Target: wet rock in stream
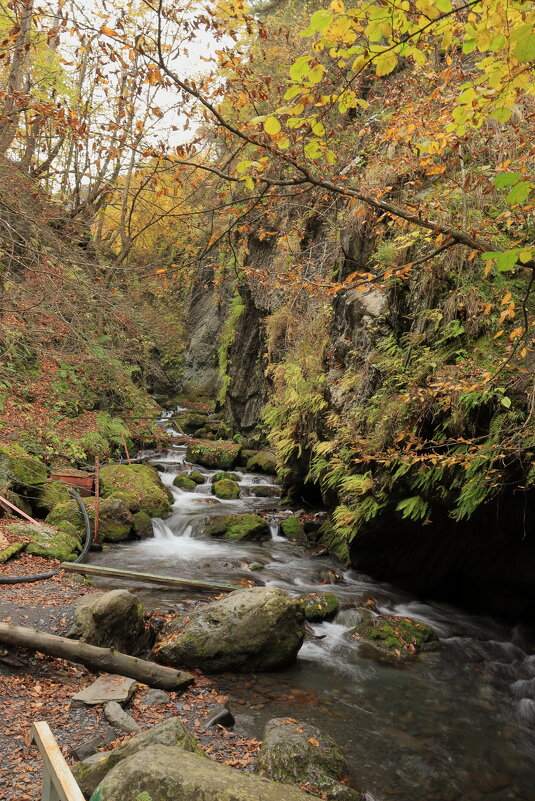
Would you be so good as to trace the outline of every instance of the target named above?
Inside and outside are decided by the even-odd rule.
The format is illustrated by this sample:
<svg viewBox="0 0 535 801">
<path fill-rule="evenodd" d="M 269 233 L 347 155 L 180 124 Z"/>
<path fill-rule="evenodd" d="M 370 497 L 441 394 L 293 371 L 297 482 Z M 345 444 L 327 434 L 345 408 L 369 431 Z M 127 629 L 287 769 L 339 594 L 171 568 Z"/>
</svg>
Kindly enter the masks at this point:
<svg viewBox="0 0 535 801">
<path fill-rule="evenodd" d="M 180 615 L 164 628 L 154 650 L 155 657 L 164 664 L 198 667 L 206 672 L 239 671 L 270 671 L 292 664 L 295 660 L 304 638 L 304 614 L 300 602 L 277 587 L 239 590 L 231 593 L 223 599 L 214 601 L 193 611 L 188 616 Z"/>
<path fill-rule="evenodd" d="M 346 774 L 346 762 L 339 748 L 333 739 L 315 726 L 288 718 L 278 718 L 268 721 L 263 734 L 263 742 L 258 754 L 256 769 L 258 773 L 275 781 L 285 783 L 296 783 L 308 789 L 316 788 L 328 799 L 335 801 L 362 801 L 361 793 L 339 780 Z"/>
</svg>

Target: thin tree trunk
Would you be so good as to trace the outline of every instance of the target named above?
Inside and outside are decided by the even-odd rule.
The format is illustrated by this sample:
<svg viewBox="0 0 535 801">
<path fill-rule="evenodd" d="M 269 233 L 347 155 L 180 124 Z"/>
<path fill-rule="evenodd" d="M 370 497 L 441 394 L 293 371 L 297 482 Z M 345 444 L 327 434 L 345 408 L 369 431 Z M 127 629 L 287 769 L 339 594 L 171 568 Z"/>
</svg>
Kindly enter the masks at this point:
<svg viewBox="0 0 535 801">
<path fill-rule="evenodd" d="M 20 28 L 16 42 L 7 83 L 7 92 L 2 114 L 4 118 L 0 128 L 0 154 L 4 154 L 8 150 L 16 135 L 18 124 L 19 113 L 17 109 L 17 96 L 20 92 L 23 84 L 26 60 L 26 53 L 30 40 L 30 34 L 33 16 L 33 0 L 23 0 L 20 4 Z"/>
</svg>

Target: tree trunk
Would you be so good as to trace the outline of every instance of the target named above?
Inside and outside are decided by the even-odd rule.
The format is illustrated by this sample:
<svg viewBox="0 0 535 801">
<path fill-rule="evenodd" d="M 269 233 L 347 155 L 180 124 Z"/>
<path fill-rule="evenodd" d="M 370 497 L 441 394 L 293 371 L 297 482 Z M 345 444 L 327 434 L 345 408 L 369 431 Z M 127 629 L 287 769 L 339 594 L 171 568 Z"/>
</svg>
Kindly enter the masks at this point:
<svg viewBox="0 0 535 801">
<path fill-rule="evenodd" d="M 133 678 L 152 687 L 171 690 L 183 689 L 195 680 L 191 674 L 163 666 L 109 649 L 98 647 L 64 637 L 49 634 L 33 629 L 0 622 L 0 642 L 5 645 L 27 648 L 46 654 L 82 664 L 96 671 L 104 671 Z"/>
<path fill-rule="evenodd" d="M 20 113 L 17 108 L 19 96 L 23 83 L 26 60 L 26 51 L 30 41 L 30 34 L 33 16 L 33 0 L 23 0 L 14 7 L 20 13 L 17 20 L 20 27 L 16 42 L 7 82 L 7 93 L 2 113 L 3 119 L 0 131 L 0 154 L 4 154 L 8 150 L 16 135 L 19 115 Z"/>
</svg>

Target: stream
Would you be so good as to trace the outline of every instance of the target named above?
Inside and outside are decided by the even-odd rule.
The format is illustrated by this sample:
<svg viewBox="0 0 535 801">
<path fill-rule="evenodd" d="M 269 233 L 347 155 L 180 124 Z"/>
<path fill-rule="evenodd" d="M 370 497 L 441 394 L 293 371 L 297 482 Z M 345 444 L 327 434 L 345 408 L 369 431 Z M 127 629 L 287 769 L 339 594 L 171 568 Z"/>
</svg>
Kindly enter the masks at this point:
<svg viewBox="0 0 535 801">
<path fill-rule="evenodd" d="M 242 578 L 283 588 L 292 594 L 329 591 L 337 595 L 343 608 L 333 622 L 314 625 L 314 632 L 323 639 L 306 638 L 295 666 L 274 674 L 224 675 L 217 678 L 218 688 L 230 696 L 239 734 L 261 738 L 264 724 L 271 717 L 288 716 L 313 723 L 327 732 L 343 747 L 354 784 L 365 792 L 367 801 L 507 801 L 535 801 L 535 652 L 532 632 L 495 619 L 475 616 L 445 604 L 420 601 L 406 593 L 341 566 L 334 557 L 307 557 L 303 548 L 278 536 L 278 522 L 272 521 L 272 540 L 264 543 L 224 542 L 203 537 L 198 531 L 209 516 L 250 512 L 277 511 L 279 500 L 257 498 L 249 493 L 254 484 L 272 485 L 271 477 L 240 472 L 240 500 L 220 501 L 211 494 L 210 477 L 215 471 L 192 465 L 206 476 L 206 483 L 187 493 L 172 486 L 176 474 L 192 468 L 185 462 L 185 447 L 179 446 L 152 460 L 175 499 L 172 516 L 164 521 L 154 519 L 155 539 L 106 546 L 102 553 L 92 553 L 87 561 L 112 567 L 238 584 Z M 397 666 L 374 661 L 359 654 L 359 644 L 346 636 L 357 621 L 356 605 L 373 598 L 380 612 L 408 616 L 432 625 L 441 638 L 441 648 Z M 206 599 L 211 596 L 194 591 L 179 592 L 136 583 L 135 590 L 147 607 L 167 611 L 182 610 L 184 601 Z M 254 561 L 265 566 L 254 573 L 247 566 Z M 112 580 L 98 579 L 100 587 L 116 586 Z"/>
</svg>

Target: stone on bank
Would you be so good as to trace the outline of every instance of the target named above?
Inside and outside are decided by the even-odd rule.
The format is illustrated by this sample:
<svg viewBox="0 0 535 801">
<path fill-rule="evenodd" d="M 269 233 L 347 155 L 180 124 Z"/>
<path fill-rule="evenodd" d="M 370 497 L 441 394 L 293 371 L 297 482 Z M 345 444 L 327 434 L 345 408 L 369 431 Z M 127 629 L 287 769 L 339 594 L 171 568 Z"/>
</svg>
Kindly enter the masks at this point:
<svg viewBox="0 0 535 801">
<path fill-rule="evenodd" d="M 310 795 L 295 787 L 272 783 L 261 778 L 215 762 L 179 747 L 162 745 L 153 745 L 123 760 L 108 773 L 91 796 L 91 801 L 137 801 L 142 793 L 154 801 L 310 801 Z"/>
</svg>

